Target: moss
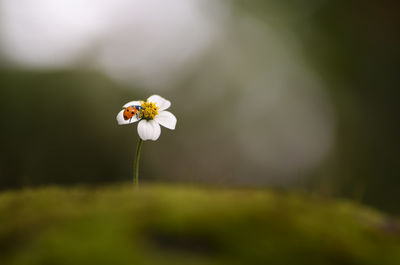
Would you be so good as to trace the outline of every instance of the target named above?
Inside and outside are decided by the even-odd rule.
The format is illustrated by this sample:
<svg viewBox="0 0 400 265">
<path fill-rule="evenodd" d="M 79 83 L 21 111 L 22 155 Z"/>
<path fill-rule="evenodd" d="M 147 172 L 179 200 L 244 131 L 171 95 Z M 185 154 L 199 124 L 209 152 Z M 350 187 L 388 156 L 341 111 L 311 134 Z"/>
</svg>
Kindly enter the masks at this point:
<svg viewBox="0 0 400 265">
<path fill-rule="evenodd" d="M 253 264 L 343 264 L 400 264 L 400 236 L 396 222 L 373 210 L 346 202 L 339 202 L 316 199 L 297 194 L 280 194 L 265 190 L 211 189 L 180 186 L 144 186 L 137 192 L 130 185 L 92 189 L 77 188 L 73 189 L 49 188 L 0 193 L 0 260 L 6 265 L 45 264 L 97 264 Z"/>
</svg>

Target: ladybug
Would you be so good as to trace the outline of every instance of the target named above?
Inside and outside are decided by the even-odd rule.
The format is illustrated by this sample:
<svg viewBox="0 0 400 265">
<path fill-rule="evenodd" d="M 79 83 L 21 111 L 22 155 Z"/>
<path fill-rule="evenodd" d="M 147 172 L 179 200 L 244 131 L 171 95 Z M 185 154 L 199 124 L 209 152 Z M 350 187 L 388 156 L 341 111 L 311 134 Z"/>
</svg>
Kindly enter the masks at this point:
<svg viewBox="0 0 400 265">
<path fill-rule="evenodd" d="M 138 111 L 138 110 L 144 108 L 141 106 L 130 106 L 126 108 L 125 109 L 123 113 L 124 120 L 128 120 L 132 119 L 132 117 L 136 115 Z"/>
</svg>

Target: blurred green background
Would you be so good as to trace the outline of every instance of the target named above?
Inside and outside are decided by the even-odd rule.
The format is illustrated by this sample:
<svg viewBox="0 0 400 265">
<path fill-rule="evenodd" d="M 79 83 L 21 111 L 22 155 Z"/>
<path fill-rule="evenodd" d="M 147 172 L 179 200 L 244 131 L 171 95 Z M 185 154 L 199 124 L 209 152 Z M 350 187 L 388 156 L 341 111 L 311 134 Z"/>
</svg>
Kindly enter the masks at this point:
<svg viewBox="0 0 400 265">
<path fill-rule="evenodd" d="M 395 1 L 340 1 L 326 0 L 292 1 L 233 0 L 229 1 L 202 0 L 144 1 L 54 1 L 50 0 L 30 1 L 0 0 L 0 136 L 2 140 L 0 156 L 0 190 L 43 185 L 91 185 L 131 181 L 137 137 L 136 125 L 118 126 L 115 117 L 126 102 L 158 94 L 172 101 L 171 110 L 179 120 L 175 131 L 163 130 L 158 142 L 145 142 L 142 153 L 141 178 L 142 182 L 208 183 L 221 186 L 276 187 L 293 190 L 302 190 L 327 196 L 347 197 L 396 213 L 400 212 L 398 187 L 400 183 L 399 104 L 399 71 L 400 48 L 398 5 Z"/>
</svg>

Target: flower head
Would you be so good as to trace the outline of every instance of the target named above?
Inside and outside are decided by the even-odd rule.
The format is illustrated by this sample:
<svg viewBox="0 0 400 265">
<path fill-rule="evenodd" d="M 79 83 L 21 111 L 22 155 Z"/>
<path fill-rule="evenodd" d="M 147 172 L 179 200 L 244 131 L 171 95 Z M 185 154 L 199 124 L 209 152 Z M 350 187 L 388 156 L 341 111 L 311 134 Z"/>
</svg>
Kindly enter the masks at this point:
<svg viewBox="0 0 400 265">
<path fill-rule="evenodd" d="M 129 102 L 123 106 L 124 109 L 119 112 L 116 118 L 119 125 L 131 124 L 139 121 L 137 129 L 139 136 L 142 140 L 152 140 L 154 141 L 158 139 L 161 133 L 160 125 L 161 125 L 169 129 L 174 130 L 176 125 L 177 120 L 175 116 L 170 112 L 165 110 L 171 106 L 171 102 L 157 95 L 153 95 L 146 100 L 148 101 L 133 101 Z"/>
<path fill-rule="evenodd" d="M 139 111 L 139 116 L 144 119 L 148 120 L 152 120 L 153 119 L 158 115 L 158 111 L 159 107 L 157 107 L 156 103 L 147 101 L 148 102 L 141 102 L 141 107 L 142 107 Z"/>
</svg>

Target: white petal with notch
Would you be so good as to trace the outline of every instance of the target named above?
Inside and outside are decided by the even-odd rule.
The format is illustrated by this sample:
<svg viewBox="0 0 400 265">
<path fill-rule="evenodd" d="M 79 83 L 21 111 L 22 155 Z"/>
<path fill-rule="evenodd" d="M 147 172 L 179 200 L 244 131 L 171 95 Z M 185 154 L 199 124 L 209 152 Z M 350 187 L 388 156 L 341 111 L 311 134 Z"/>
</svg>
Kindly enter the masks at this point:
<svg viewBox="0 0 400 265">
<path fill-rule="evenodd" d="M 147 101 L 156 103 L 157 107 L 159 107 L 159 111 L 162 111 L 167 109 L 171 106 L 171 102 L 162 97 L 158 95 L 151 95 L 147 100 Z"/>
<path fill-rule="evenodd" d="M 145 141 L 148 140 L 156 141 L 159 137 L 161 133 L 161 128 L 159 124 L 156 121 L 152 120 L 146 121 L 148 120 L 141 120 L 138 125 L 138 129 L 137 127 L 138 133 L 140 138 Z"/>
<path fill-rule="evenodd" d="M 174 130 L 176 125 L 177 120 L 176 118 L 171 112 L 167 111 L 162 111 L 153 119 L 161 125 L 169 129 Z"/>
</svg>

